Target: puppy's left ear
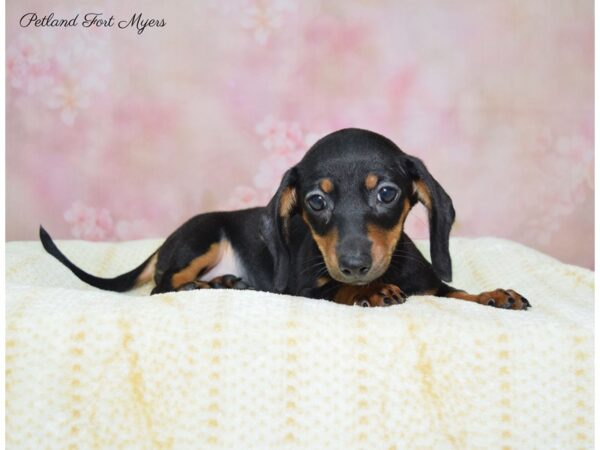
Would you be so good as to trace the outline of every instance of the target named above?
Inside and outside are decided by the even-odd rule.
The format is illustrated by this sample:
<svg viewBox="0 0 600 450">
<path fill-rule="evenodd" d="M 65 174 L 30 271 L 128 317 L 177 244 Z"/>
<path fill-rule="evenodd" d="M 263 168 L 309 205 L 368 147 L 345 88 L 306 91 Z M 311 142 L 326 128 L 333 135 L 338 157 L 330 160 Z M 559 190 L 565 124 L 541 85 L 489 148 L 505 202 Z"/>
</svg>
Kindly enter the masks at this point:
<svg viewBox="0 0 600 450">
<path fill-rule="evenodd" d="M 406 155 L 405 167 L 413 181 L 413 187 L 418 199 L 429 211 L 430 246 L 431 258 L 434 271 L 443 281 L 452 281 L 452 266 L 449 251 L 449 236 L 455 217 L 455 213 L 451 198 L 430 173 L 422 161 L 418 158 Z"/>
<path fill-rule="evenodd" d="M 298 177 L 297 170 L 294 166 L 286 172 L 276 193 L 266 207 L 266 214 L 263 218 L 261 230 L 262 237 L 270 252 L 274 261 L 274 288 L 276 292 L 284 292 L 287 286 L 290 272 L 290 261 L 291 259 L 289 245 L 290 221 L 291 217 L 298 212 L 298 200 L 297 187 Z"/>
</svg>

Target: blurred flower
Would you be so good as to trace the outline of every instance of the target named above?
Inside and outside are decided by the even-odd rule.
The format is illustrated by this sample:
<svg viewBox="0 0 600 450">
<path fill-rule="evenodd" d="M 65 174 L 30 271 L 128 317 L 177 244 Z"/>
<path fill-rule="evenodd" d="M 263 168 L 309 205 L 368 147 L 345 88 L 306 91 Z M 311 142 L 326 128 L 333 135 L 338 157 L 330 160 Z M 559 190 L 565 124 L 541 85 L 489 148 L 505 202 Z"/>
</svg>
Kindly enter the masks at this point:
<svg viewBox="0 0 600 450">
<path fill-rule="evenodd" d="M 288 122 L 276 119 L 272 116 L 267 116 L 264 120 L 257 125 L 255 129 L 258 135 L 263 137 L 262 144 L 265 149 L 281 153 L 286 153 L 295 151 L 303 147 L 304 139 L 300 125 L 296 122 Z"/>
<path fill-rule="evenodd" d="M 101 240 L 106 239 L 111 236 L 113 229 L 113 220 L 109 211 L 104 208 L 95 208 L 87 206 L 80 202 L 74 202 L 71 206 L 64 214 L 64 219 L 72 225 L 71 230 L 72 237 L 89 240 Z"/>
<path fill-rule="evenodd" d="M 243 12 L 241 23 L 243 27 L 252 31 L 255 39 L 260 45 L 265 45 L 267 42 L 271 33 L 276 29 L 282 27 L 281 13 L 271 6 L 263 5 L 250 5 Z"/>
<path fill-rule="evenodd" d="M 64 84 L 55 87 L 50 91 L 50 95 L 47 100 L 47 105 L 53 109 L 59 109 L 61 120 L 67 125 L 72 126 L 79 110 L 86 108 L 90 105 L 90 100 L 89 93 L 82 86 L 75 82 L 67 80 Z"/>
<path fill-rule="evenodd" d="M 29 35 L 21 35 L 7 48 L 6 63 L 6 69 L 9 86 L 21 90 L 30 95 L 42 90 L 52 83 L 52 65 L 45 52 L 42 43 Z"/>
<path fill-rule="evenodd" d="M 296 152 L 283 155 L 273 154 L 260 161 L 253 180 L 255 187 L 262 189 L 271 189 L 274 187 L 278 186 L 285 171 L 297 163 L 298 163 L 302 156 L 303 152 Z"/>
<path fill-rule="evenodd" d="M 277 186 L 286 170 L 300 161 L 307 149 L 306 142 L 307 138 L 311 140 L 315 139 L 316 134 L 312 133 L 307 135 L 304 134 L 300 125 L 296 122 L 289 122 L 277 119 L 272 116 L 268 116 L 255 127 L 257 134 L 263 138 L 262 143 L 263 147 L 270 152 L 267 157 L 261 160 L 253 180 L 256 188 L 263 189 L 272 189 Z"/>
<path fill-rule="evenodd" d="M 34 102 L 40 99 L 50 108 L 58 110 L 62 121 L 68 125 L 72 125 L 80 111 L 89 106 L 91 96 L 106 89 L 108 72 L 110 72 L 110 58 L 106 58 L 107 45 L 107 35 L 90 30 L 86 30 L 66 35 L 42 34 L 36 35 L 20 34 L 7 49 L 7 75 L 8 85 L 20 92 L 30 95 L 40 92 L 46 95 L 33 98 Z"/>
</svg>

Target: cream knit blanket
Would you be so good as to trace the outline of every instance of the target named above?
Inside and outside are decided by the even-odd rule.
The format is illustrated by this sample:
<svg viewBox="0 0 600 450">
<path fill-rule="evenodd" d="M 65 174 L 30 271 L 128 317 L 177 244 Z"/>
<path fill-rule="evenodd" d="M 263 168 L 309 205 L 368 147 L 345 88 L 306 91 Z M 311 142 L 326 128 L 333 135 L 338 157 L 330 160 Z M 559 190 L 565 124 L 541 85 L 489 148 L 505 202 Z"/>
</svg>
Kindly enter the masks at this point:
<svg viewBox="0 0 600 450">
<path fill-rule="evenodd" d="M 452 239 L 455 286 L 476 292 L 501 287 L 521 291 L 534 306 L 528 311 L 501 310 L 457 300 L 424 296 L 410 298 L 405 304 L 387 308 L 366 308 L 343 306 L 324 301 L 249 291 L 212 290 L 148 296 L 150 285 L 125 295 L 96 290 L 82 283 L 35 242 L 7 243 L 6 444 L 8 449 L 323 449 L 566 449 L 593 447 L 593 272 L 564 264 L 520 245 L 497 239 Z M 114 244 L 65 241 L 57 243 L 80 267 L 105 277 L 132 269 L 160 245 L 158 240 Z M 417 244 L 428 255 L 427 242 Z"/>
</svg>

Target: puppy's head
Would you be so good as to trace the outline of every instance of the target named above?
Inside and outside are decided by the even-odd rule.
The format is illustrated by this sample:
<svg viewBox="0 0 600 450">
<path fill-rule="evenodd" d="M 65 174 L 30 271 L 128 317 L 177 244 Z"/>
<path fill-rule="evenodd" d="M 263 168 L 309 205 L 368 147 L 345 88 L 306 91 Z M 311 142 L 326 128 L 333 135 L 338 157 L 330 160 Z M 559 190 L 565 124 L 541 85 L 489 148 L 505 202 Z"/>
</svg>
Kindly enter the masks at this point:
<svg viewBox="0 0 600 450">
<path fill-rule="evenodd" d="M 428 171 L 420 160 L 405 154 L 390 140 L 373 132 L 357 129 L 345 129 L 333 133 L 318 141 L 307 153 L 301 162 L 287 172 L 276 194 L 269 205 L 270 220 L 276 239 L 271 245 L 276 255 L 276 282 L 283 291 L 289 269 L 288 229 L 290 217 L 295 214 L 301 215 L 323 257 L 330 276 L 339 282 L 358 285 L 368 283 L 382 276 L 387 270 L 403 230 L 404 223 L 411 208 L 419 200 L 429 209 L 431 253 L 434 270 L 444 280 L 451 280 L 451 262 L 448 249 L 449 234 L 454 218 L 454 210 L 450 198 Z"/>
</svg>

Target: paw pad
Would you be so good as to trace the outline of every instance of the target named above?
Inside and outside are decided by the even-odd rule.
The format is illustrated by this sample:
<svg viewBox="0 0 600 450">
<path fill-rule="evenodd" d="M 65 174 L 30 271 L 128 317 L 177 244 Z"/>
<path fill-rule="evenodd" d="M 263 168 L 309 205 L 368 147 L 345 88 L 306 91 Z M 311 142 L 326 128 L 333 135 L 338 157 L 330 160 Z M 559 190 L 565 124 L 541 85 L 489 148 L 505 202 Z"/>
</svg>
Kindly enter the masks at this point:
<svg viewBox="0 0 600 450">
<path fill-rule="evenodd" d="M 404 303 L 407 297 L 398 286 L 391 284 L 377 284 L 363 288 L 359 294 L 357 294 L 357 298 L 354 302 L 355 305 L 366 307 L 367 306 L 375 307 L 382 306 L 389 306 Z"/>
<path fill-rule="evenodd" d="M 477 301 L 482 304 L 502 309 L 525 310 L 531 307 L 531 305 L 527 299 L 513 290 L 498 289 L 494 291 L 485 292 L 479 295 Z"/>
</svg>

